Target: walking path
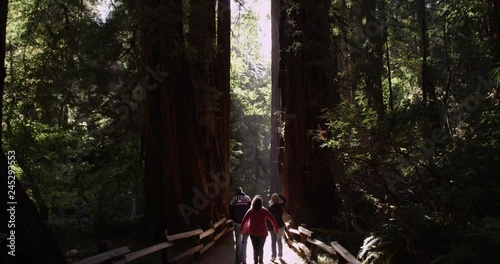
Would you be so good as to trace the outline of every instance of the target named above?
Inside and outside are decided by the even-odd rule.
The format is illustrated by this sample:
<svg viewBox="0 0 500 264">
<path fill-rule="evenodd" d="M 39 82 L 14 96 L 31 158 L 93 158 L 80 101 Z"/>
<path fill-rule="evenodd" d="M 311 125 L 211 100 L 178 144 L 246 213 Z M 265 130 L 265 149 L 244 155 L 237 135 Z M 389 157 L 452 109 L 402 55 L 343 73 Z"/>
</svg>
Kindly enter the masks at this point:
<svg viewBox="0 0 500 264">
<path fill-rule="evenodd" d="M 176 262 L 179 263 L 186 264 L 190 263 L 223 264 L 231 264 L 235 263 L 235 251 L 234 232 L 233 235 L 227 234 L 211 248 L 198 259 L 188 258 L 182 261 Z M 264 248 L 264 264 L 303 264 L 308 262 L 299 256 L 283 241 L 283 260 L 271 262 L 271 241 L 270 236 L 268 236 Z M 248 239 L 247 250 L 247 264 L 253 264 L 253 251 L 250 239 Z"/>
</svg>

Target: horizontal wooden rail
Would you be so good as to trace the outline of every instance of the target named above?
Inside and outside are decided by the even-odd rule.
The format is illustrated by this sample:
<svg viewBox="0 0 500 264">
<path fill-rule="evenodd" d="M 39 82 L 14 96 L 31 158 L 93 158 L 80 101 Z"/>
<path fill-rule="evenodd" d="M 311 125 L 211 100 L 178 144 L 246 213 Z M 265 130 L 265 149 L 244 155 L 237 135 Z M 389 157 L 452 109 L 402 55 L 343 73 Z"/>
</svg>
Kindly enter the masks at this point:
<svg viewBox="0 0 500 264">
<path fill-rule="evenodd" d="M 166 242 L 161 243 L 132 252 L 131 253 L 128 247 L 117 248 L 85 259 L 76 263 L 81 264 L 96 264 L 105 263 L 122 264 L 139 259 L 156 252 L 165 251 L 169 264 L 189 256 L 199 256 L 205 252 L 214 245 L 223 236 L 234 229 L 234 224 L 232 220 L 228 220 L 224 217 L 208 228 L 207 230 L 198 229 L 178 234 L 168 234 L 168 231 L 165 231 Z M 192 245 L 187 249 L 175 254 L 175 256 L 169 256 L 175 251 L 179 252 L 179 249 L 175 249 L 176 242 L 182 240 L 185 246 L 187 245 L 185 241 L 191 240 Z"/>
<path fill-rule="evenodd" d="M 289 245 L 304 256 L 310 261 L 313 260 L 317 260 L 317 253 L 320 251 L 315 249 L 319 249 L 331 256 L 335 258 L 341 257 L 349 263 L 354 264 L 361 264 L 361 262 L 357 259 L 342 246 L 337 242 L 332 242 L 330 246 L 319 240 L 314 238 L 314 232 L 310 230 L 305 228 L 305 225 L 301 225 L 296 229 L 292 228 L 288 222 L 285 229 L 285 238 Z M 296 240 L 296 237 L 300 237 L 300 240 Z"/>
<path fill-rule="evenodd" d="M 331 244 L 332 248 L 336 251 L 348 261 L 349 263 L 354 264 L 361 264 L 361 262 L 357 259 L 349 252 L 342 246 L 337 242 L 331 242 Z"/>
<path fill-rule="evenodd" d="M 208 236 L 213 234 L 214 232 L 215 234 L 215 230 L 214 228 L 210 228 L 199 235 L 199 239 L 202 239 Z"/>
<path fill-rule="evenodd" d="M 163 249 L 173 246 L 173 243 L 169 242 L 164 242 L 160 244 L 159 244 L 149 247 L 133 252 L 120 256 L 120 257 L 112 262 L 114 264 L 119 264 L 126 263 L 133 260 L 138 259 L 145 256 Z"/>
<path fill-rule="evenodd" d="M 203 245 L 199 245 L 187 250 L 186 250 L 183 252 L 174 257 L 170 258 L 169 257 L 169 262 L 174 262 L 188 256 L 190 256 L 200 251 L 203 247 Z"/>
<path fill-rule="evenodd" d="M 188 238 L 203 233 L 203 230 L 201 229 L 197 229 L 195 230 L 194 230 L 169 236 L 167 231 L 165 231 L 165 234 L 168 241 L 174 241 L 176 240 Z"/>
<path fill-rule="evenodd" d="M 307 237 L 307 241 L 312 244 L 313 244 L 321 249 L 326 252 L 333 255 L 336 255 L 337 253 L 334 249 L 321 241 L 316 239 L 308 238 Z"/>
<path fill-rule="evenodd" d="M 225 223 L 226 223 L 226 219 L 225 217 L 219 220 L 219 221 L 214 224 L 213 223 L 213 228 L 215 228 L 215 229 L 219 227 L 221 225 Z"/>
</svg>

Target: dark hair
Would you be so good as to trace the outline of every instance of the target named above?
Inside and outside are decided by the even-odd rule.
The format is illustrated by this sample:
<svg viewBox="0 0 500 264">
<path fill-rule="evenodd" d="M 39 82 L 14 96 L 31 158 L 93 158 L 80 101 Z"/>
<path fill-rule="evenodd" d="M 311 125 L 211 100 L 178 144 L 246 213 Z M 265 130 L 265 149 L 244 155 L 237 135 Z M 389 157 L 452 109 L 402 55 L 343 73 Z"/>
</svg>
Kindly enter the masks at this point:
<svg viewBox="0 0 500 264">
<path fill-rule="evenodd" d="M 237 187 L 235 190 L 236 193 L 242 193 L 243 191 L 241 187 Z"/>
<path fill-rule="evenodd" d="M 253 199 L 252 202 L 252 208 L 253 210 L 257 210 L 262 208 L 263 201 L 261 196 L 260 195 L 256 195 Z"/>
</svg>

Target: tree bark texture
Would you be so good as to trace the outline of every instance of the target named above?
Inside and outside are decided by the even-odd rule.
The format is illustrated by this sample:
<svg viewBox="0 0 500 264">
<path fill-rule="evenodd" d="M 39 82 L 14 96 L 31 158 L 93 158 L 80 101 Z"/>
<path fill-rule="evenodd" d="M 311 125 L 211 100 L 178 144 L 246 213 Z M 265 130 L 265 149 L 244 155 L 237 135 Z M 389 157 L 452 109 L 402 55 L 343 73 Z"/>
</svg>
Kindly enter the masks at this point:
<svg viewBox="0 0 500 264">
<path fill-rule="evenodd" d="M 377 18 L 377 4 L 379 4 L 380 0 L 363 0 L 361 3 L 361 13 L 366 22 L 363 28 L 363 34 L 367 39 L 367 46 L 364 51 L 364 64 L 361 64 L 361 68 L 360 71 L 364 73 L 366 85 L 366 92 L 369 106 L 373 108 L 377 113 L 379 117 L 383 116 L 385 112 L 385 108 L 383 99 L 382 80 L 384 63 L 383 61 L 384 29 L 383 15 Z"/>
<path fill-rule="evenodd" d="M 216 84 L 217 93 L 220 94 L 218 101 L 219 108 L 214 120 L 217 129 L 215 138 L 216 142 L 217 153 L 215 163 L 216 172 L 225 174 L 224 181 L 224 189 L 220 191 L 216 204 L 216 218 L 219 219 L 223 214 L 228 217 L 229 198 L 229 185 L 230 181 L 229 177 L 230 147 L 230 104 L 231 100 L 230 95 L 230 67 L 231 47 L 230 43 L 231 31 L 231 19 L 230 0 L 218 0 L 217 7 L 218 7 L 217 28 L 217 43 L 216 60 L 217 86 Z"/>
<path fill-rule="evenodd" d="M 227 213 L 228 194 L 227 186 L 229 182 L 228 168 L 229 164 L 229 29 L 229 7 L 219 3 L 218 34 L 216 38 L 216 1 L 193 0 L 189 2 L 188 9 L 183 9 L 183 0 L 165 1 L 144 0 L 142 8 L 143 16 L 143 77 L 147 92 L 145 101 L 144 124 L 144 164 L 145 168 L 144 183 L 146 205 L 145 212 L 145 220 L 146 236 L 156 240 L 164 238 L 163 231 L 175 233 L 199 227 L 205 228 L 210 221 L 217 220 Z M 216 40 L 219 45 L 217 49 L 214 44 Z"/>
<path fill-rule="evenodd" d="M 281 7 L 281 1 L 271 1 L 271 13 L 272 53 L 272 80 L 271 103 L 271 136 L 270 159 L 270 190 L 271 194 L 276 193 L 282 194 L 282 188 L 281 175 L 278 170 L 280 161 L 279 154 L 279 149 L 282 144 L 279 132 L 279 128 L 281 124 L 281 92 L 279 84 L 280 72 L 280 29 Z"/>
<path fill-rule="evenodd" d="M 322 0 L 297 0 L 295 1 L 285 1 L 283 8 L 287 9 L 294 4 L 298 5 L 298 9 L 294 9 L 289 12 L 287 18 L 288 22 L 285 31 L 285 40 L 281 49 L 286 51 L 281 58 L 285 57 L 286 67 L 282 91 L 282 105 L 284 112 L 285 131 L 284 148 L 283 179 L 284 196 L 289 198 L 288 208 L 296 223 L 307 223 L 313 226 L 320 226 L 330 221 L 334 211 L 333 176 L 326 166 L 327 159 L 323 152 L 312 138 L 310 132 L 315 133 L 322 130 L 320 115 L 323 108 L 333 108 L 338 102 L 339 94 L 336 86 L 330 77 L 338 72 L 336 62 L 329 59 L 333 57 L 330 51 L 330 25 L 328 13 L 330 8 L 330 1 Z M 302 34 L 293 34 L 300 31 Z"/>
<path fill-rule="evenodd" d="M 429 119 L 432 124 L 432 128 L 438 128 L 440 125 L 439 121 L 439 117 L 437 105 L 437 101 L 435 89 L 435 85 L 433 84 L 431 72 L 430 67 L 428 60 L 429 54 L 429 41 L 427 19 L 427 13 L 426 0 L 417 0 L 417 18 L 420 30 L 420 41 L 421 39 L 420 47 L 422 60 L 421 67 L 421 80 L 423 99 L 424 104 L 427 106 L 428 111 Z"/>
</svg>

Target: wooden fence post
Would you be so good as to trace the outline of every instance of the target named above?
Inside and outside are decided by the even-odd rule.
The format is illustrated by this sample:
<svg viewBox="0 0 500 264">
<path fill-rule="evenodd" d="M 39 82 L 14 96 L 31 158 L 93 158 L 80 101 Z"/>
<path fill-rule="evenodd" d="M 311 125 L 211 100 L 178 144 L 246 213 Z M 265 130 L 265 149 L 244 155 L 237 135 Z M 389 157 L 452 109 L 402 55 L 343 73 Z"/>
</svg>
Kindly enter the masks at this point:
<svg viewBox="0 0 500 264">
<path fill-rule="evenodd" d="M 318 258 L 318 250 L 316 250 L 317 246 L 313 243 L 308 243 L 310 244 L 311 256 L 311 260 L 315 262 L 317 262 Z M 309 239 L 312 241 L 315 240 L 315 236 L 316 237 L 314 233 L 311 233 L 311 235 Z"/>
<path fill-rule="evenodd" d="M 169 263 L 170 257 L 170 251 L 167 247 L 167 249 L 163 250 L 160 252 L 161 258 L 162 261 L 166 261 L 166 263 Z M 167 238 L 168 234 L 168 230 L 165 230 L 165 238 Z M 168 242 L 168 239 L 167 240 Z"/>
<path fill-rule="evenodd" d="M 192 238 L 193 242 L 193 246 L 195 246 L 195 247 L 200 245 L 200 236 L 193 236 Z M 194 253 L 194 257 L 195 259 L 199 259 L 201 254 L 200 251 L 198 251 Z M 200 228 L 199 224 L 197 227 L 198 228 Z"/>
<path fill-rule="evenodd" d="M 301 232 L 300 235 L 301 239 L 301 243 L 305 245 L 307 245 L 307 235 Z M 307 225 L 305 224 L 301 224 L 301 227 L 305 229 L 307 228 Z"/>
</svg>

